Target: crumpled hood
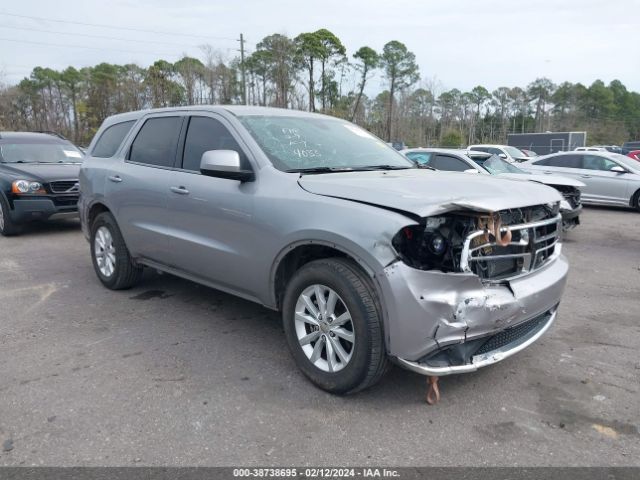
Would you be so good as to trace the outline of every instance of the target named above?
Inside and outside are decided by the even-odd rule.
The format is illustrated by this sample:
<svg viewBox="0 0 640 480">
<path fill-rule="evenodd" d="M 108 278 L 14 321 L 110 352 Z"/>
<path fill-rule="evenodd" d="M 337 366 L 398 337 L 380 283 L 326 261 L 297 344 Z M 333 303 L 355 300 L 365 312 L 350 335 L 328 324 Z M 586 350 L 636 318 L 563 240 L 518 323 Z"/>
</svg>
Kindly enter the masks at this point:
<svg viewBox="0 0 640 480">
<path fill-rule="evenodd" d="M 40 163 L 4 163 L 0 165 L 0 170 L 11 175 L 17 179 L 21 179 L 37 181 L 41 183 L 47 183 L 52 181 L 65 180 L 73 180 L 79 178 L 79 171 L 82 164 L 60 163 L 54 163 L 50 164 Z"/>
<path fill-rule="evenodd" d="M 550 186 L 560 185 L 558 186 L 570 186 L 580 188 L 585 187 L 585 184 L 577 180 L 567 177 L 551 174 L 528 174 L 506 173 L 497 175 L 501 178 L 506 178 L 516 180 L 524 180 L 536 182 Z"/>
<path fill-rule="evenodd" d="M 388 171 L 354 172 L 306 175 L 300 177 L 298 183 L 305 190 L 311 193 L 376 205 L 413 214 L 422 217 L 460 209 L 467 209 L 486 212 L 558 202 L 562 199 L 557 190 L 532 182 L 516 181 L 489 176 L 416 169 Z"/>
</svg>

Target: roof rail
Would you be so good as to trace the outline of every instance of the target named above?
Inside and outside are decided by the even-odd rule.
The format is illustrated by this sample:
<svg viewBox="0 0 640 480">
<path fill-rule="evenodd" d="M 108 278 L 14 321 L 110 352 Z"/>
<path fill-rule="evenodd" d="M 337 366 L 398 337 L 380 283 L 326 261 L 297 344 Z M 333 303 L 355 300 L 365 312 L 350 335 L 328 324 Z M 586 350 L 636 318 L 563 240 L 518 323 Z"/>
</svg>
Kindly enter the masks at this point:
<svg viewBox="0 0 640 480">
<path fill-rule="evenodd" d="M 55 136 L 63 140 L 69 140 L 61 134 L 57 132 L 53 131 L 45 130 L 33 130 L 32 133 L 39 133 L 46 134 L 50 135 Z"/>
</svg>

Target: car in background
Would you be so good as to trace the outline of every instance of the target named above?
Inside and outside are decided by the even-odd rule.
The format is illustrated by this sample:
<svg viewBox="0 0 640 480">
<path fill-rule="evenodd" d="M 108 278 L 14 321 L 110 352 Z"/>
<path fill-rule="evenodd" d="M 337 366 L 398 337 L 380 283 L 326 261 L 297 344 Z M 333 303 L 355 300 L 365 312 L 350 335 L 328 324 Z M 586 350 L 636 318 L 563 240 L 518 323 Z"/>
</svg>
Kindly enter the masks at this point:
<svg viewBox="0 0 640 480">
<path fill-rule="evenodd" d="M 529 156 L 516 147 L 504 145 L 498 145 L 478 144 L 476 145 L 470 145 L 467 150 L 479 151 L 494 154 L 511 163 L 516 163 L 525 161 L 530 159 Z"/>
<path fill-rule="evenodd" d="M 631 158 L 635 160 L 640 161 L 640 150 L 631 150 L 633 151 L 629 151 L 626 155 Z"/>
<path fill-rule="evenodd" d="M 80 150 L 70 142 L 56 134 L 27 132 L 0 132 L 0 234 L 6 236 L 19 234 L 24 223 L 52 218 L 77 214 L 77 206 L 79 195 L 79 172 L 84 156 Z"/>
<path fill-rule="evenodd" d="M 414 149 L 407 149 L 401 152 L 420 167 L 429 167 L 439 170 L 494 175 L 504 178 L 529 181 L 540 183 L 556 189 L 563 197 L 560 207 L 563 221 L 563 229 L 566 231 L 574 228 L 580 224 L 579 216 L 582 210 L 580 188 L 586 186 L 577 180 L 556 175 L 538 175 L 527 172 L 510 163 L 494 154 L 470 150 L 437 149 L 431 148 L 416 148 Z"/>
<path fill-rule="evenodd" d="M 141 280 L 143 266 L 171 273 L 250 300 L 282 313 L 284 336 L 297 366 L 317 386 L 333 393 L 357 392 L 375 383 L 385 374 L 388 358 L 413 371 L 431 376 L 469 372 L 504 359 L 536 341 L 553 323 L 566 281 L 568 265 L 561 252 L 560 196 L 555 190 L 532 183 L 507 180 L 418 169 L 408 159 L 362 128 L 337 118 L 292 110 L 237 106 L 203 106 L 146 110 L 108 117 L 96 134 L 81 170 L 80 218 L 97 278 L 107 289 L 126 289 Z M 103 155 L 103 140 L 113 129 L 108 153 Z"/>
<path fill-rule="evenodd" d="M 622 145 L 621 149 L 622 151 L 621 153 L 626 155 L 627 154 L 631 151 L 636 150 L 640 150 L 640 141 L 629 141 L 631 142 L 626 142 Z"/>
<path fill-rule="evenodd" d="M 524 149 L 518 149 L 522 152 L 528 157 L 537 157 L 538 155 L 535 151 Z"/>
<path fill-rule="evenodd" d="M 577 147 L 573 150 L 576 151 L 599 151 L 606 152 L 607 150 L 606 148 L 598 146 L 590 146 L 588 147 L 584 146 L 580 146 L 582 147 Z"/>
<path fill-rule="evenodd" d="M 521 165 L 522 168 L 533 173 L 552 174 L 557 174 L 578 180 L 586 184 L 582 191 L 582 203 L 618 206 L 631 206 L 640 212 L 640 164 L 628 157 L 620 154 L 600 151 L 578 152 L 573 152 L 563 152 L 535 158 Z"/>
</svg>

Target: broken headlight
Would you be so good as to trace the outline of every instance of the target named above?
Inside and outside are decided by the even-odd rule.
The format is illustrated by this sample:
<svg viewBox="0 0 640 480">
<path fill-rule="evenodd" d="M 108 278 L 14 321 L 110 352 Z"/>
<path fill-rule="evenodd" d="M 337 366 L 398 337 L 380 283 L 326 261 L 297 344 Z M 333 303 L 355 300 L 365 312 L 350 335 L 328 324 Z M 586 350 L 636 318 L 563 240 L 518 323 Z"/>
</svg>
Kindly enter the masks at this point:
<svg viewBox="0 0 640 480">
<path fill-rule="evenodd" d="M 440 270 L 444 272 L 460 271 L 459 265 L 464 239 L 474 229 L 477 221 L 473 218 L 461 215 L 452 214 L 425 218 L 420 224 L 404 227 L 395 235 L 392 242 L 395 249 L 404 263 L 413 268 L 424 270 Z"/>
</svg>

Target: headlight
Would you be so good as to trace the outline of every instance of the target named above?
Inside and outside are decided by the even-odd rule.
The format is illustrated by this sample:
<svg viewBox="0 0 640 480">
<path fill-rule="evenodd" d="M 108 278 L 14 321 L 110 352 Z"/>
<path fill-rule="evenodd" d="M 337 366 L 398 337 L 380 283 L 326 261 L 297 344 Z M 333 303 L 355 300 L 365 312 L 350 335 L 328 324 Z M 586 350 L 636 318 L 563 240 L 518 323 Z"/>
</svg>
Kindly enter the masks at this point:
<svg viewBox="0 0 640 480">
<path fill-rule="evenodd" d="M 564 199 L 560 202 L 560 210 L 572 210 L 572 208 L 568 201 Z"/>
<path fill-rule="evenodd" d="M 425 218 L 421 224 L 404 227 L 393 238 L 393 246 L 405 264 L 421 270 L 440 270 L 444 272 L 459 271 L 459 260 L 465 236 L 476 228 L 476 219 L 469 216 L 451 214 Z"/>
<path fill-rule="evenodd" d="M 16 194 L 41 194 L 46 193 L 41 183 L 32 181 L 24 180 L 18 180 L 13 182 L 12 187 L 12 192 Z"/>
</svg>

